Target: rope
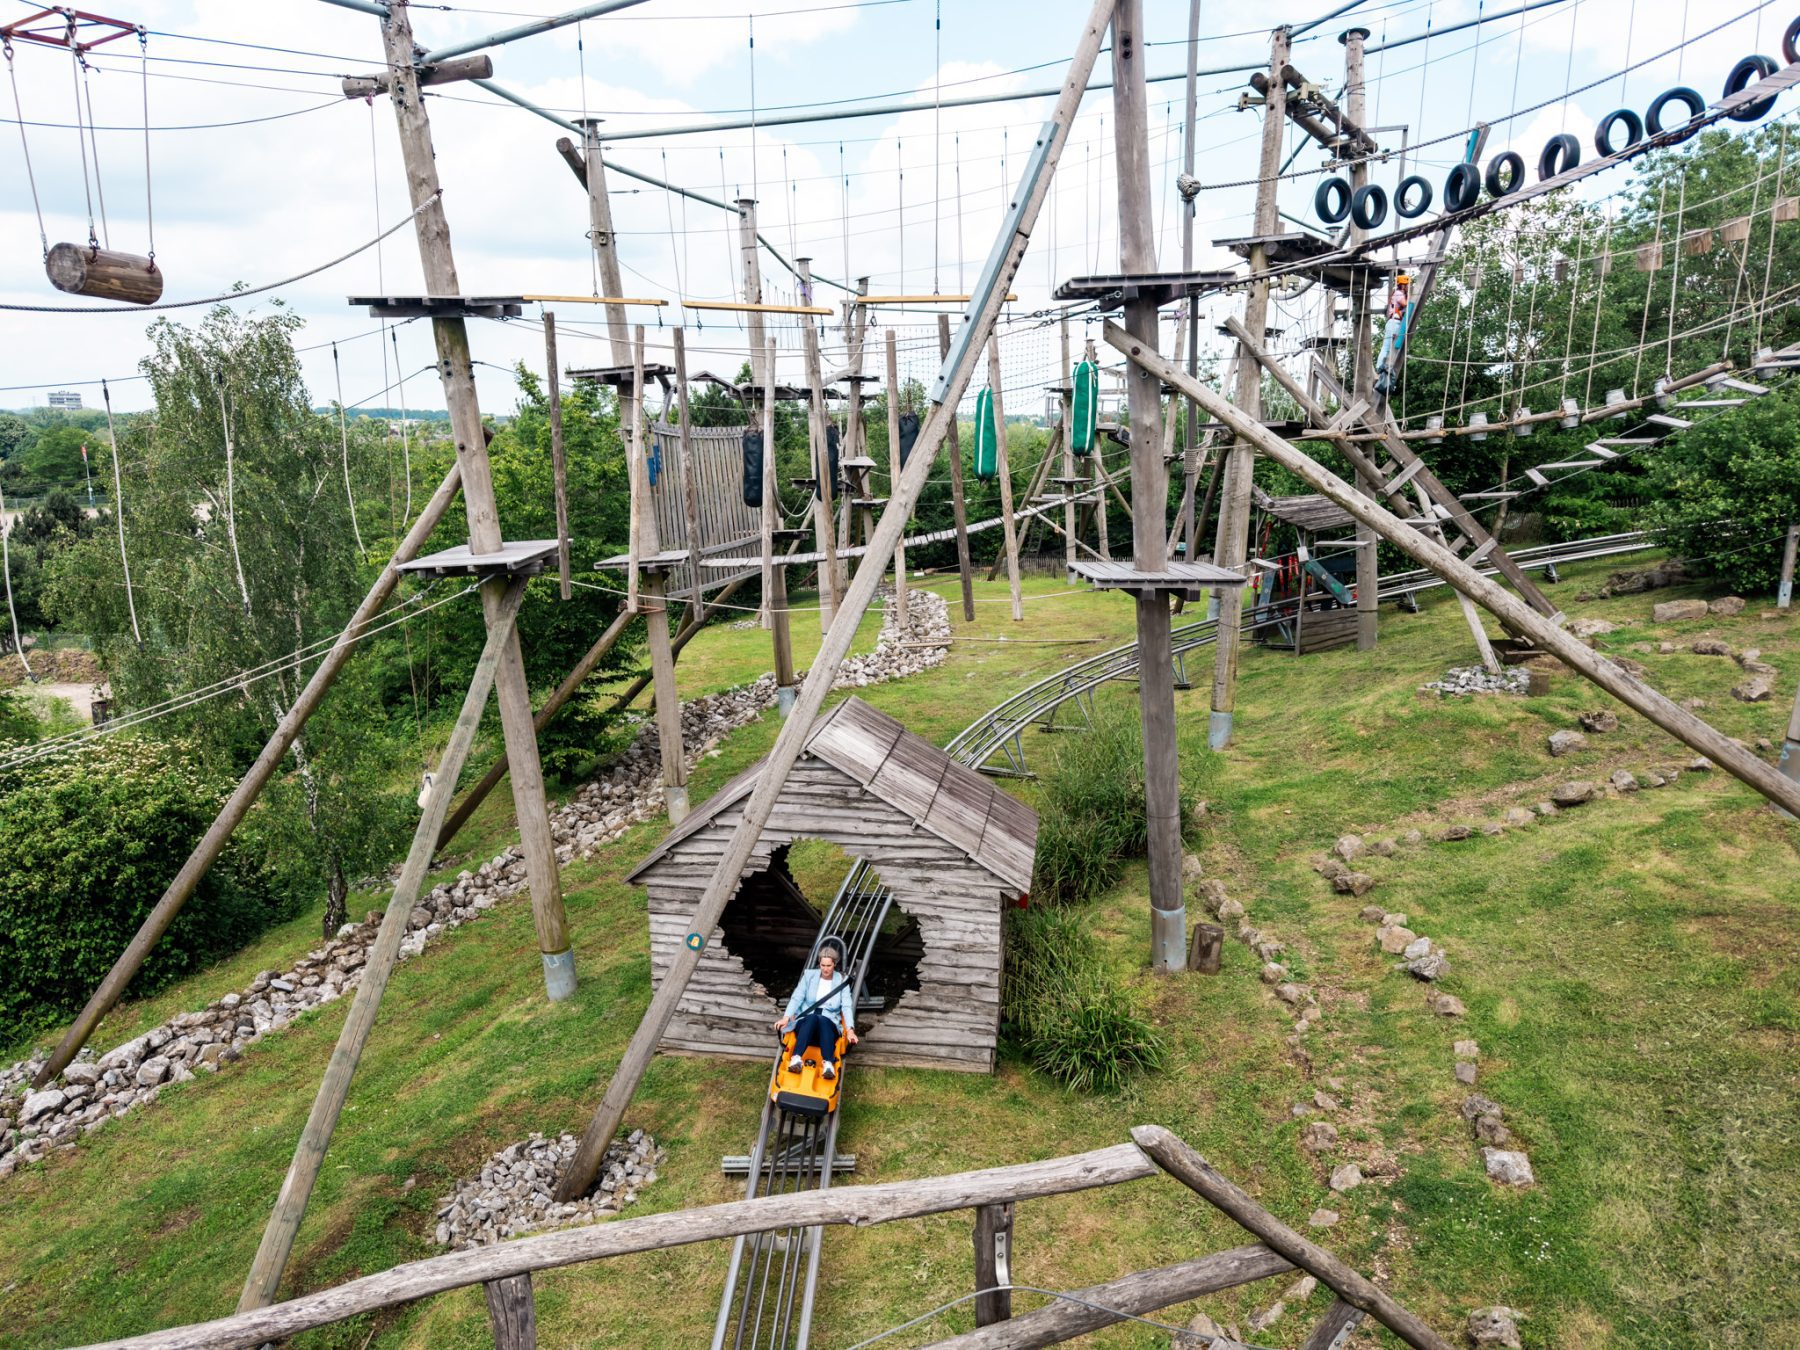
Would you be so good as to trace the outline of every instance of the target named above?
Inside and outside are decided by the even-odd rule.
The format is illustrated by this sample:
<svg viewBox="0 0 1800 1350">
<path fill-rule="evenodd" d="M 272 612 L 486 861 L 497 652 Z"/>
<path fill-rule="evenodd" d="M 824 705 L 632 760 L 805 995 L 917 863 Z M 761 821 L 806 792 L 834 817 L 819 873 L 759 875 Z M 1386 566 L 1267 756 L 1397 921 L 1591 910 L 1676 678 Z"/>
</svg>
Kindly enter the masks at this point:
<svg viewBox="0 0 1800 1350">
<path fill-rule="evenodd" d="M 148 115 L 148 77 L 147 30 L 140 28 L 139 34 L 142 76 L 142 100 L 144 131 L 144 146 L 147 232 L 148 236 L 148 256 L 153 265 L 155 256 L 154 225 L 150 140 L 150 131 Z"/>
<path fill-rule="evenodd" d="M 75 21 L 72 16 L 69 20 L 68 43 L 71 49 L 72 63 L 71 71 L 78 143 L 87 207 L 89 245 L 98 248 L 94 225 L 93 197 L 89 177 L 87 158 L 87 142 L 83 133 L 80 72 L 80 54 L 78 45 L 75 40 Z"/>
<path fill-rule="evenodd" d="M 1784 120 L 1778 153 L 1776 178 L 1769 230 L 1769 240 L 1763 288 L 1765 300 L 1769 292 L 1771 278 L 1777 219 L 1774 212 L 1781 202 L 1782 175 L 1785 167 L 1785 153 L 1787 141 L 1788 125 Z M 1752 345 L 1753 351 L 1760 346 L 1762 333 L 1762 312 L 1758 312 Z"/>
<path fill-rule="evenodd" d="M 113 510 L 117 528 L 126 598 L 135 641 L 141 649 L 143 642 L 135 605 L 125 539 L 123 516 L 124 508 L 120 467 L 109 388 L 103 379 L 102 392 L 106 410 L 114 485 Z"/>
<path fill-rule="evenodd" d="M 199 299 L 143 305 L 123 305 L 92 307 L 0 304 L 0 311 L 51 313 L 90 314 L 162 311 L 229 302 L 260 294 L 296 283 L 330 269 L 369 249 L 402 228 L 435 203 L 442 193 L 441 188 L 393 227 L 372 239 L 329 261 L 295 275 L 256 287 L 234 291 Z"/>
<path fill-rule="evenodd" d="M 106 247 L 110 249 L 110 235 L 97 140 L 94 129 L 95 121 L 91 100 L 91 82 L 89 66 L 84 62 L 81 66 L 81 86 L 87 109 L 88 136 L 93 158 L 95 187 L 99 203 L 102 238 Z"/>
<path fill-rule="evenodd" d="M 412 519 L 412 476 L 410 462 L 409 419 L 404 392 L 405 372 L 397 349 L 397 330 L 391 330 L 388 335 L 393 351 L 402 418 L 403 470 L 405 482 L 403 519 Z"/>
<path fill-rule="evenodd" d="M 349 513 L 360 557 L 366 562 L 367 554 L 361 535 L 350 477 L 347 434 L 347 420 L 342 396 L 341 369 L 337 348 L 334 342 L 332 349 L 340 426 L 343 476 Z"/>
<path fill-rule="evenodd" d="M 18 89 L 12 44 L 7 40 L 2 48 L 10 79 L 25 166 L 37 220 L 44 257 L 47 261 L 49 249 L 46 232 L 27 139 Z"/>
</svg>

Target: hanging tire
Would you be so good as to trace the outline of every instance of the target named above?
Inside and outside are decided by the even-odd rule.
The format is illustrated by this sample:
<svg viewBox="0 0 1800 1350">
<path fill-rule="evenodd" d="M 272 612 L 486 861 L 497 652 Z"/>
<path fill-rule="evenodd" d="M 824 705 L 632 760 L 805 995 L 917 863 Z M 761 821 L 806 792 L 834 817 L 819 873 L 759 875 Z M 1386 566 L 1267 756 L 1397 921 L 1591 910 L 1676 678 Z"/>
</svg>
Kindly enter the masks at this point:
<svg viewBox="0 0 1800 1350">
<path fill-rule="evenodd" d="M 1608 157 L 1635 145 L 1642 139 L 1644 131 L 1643 120 L 1630 108 L 1620 108 L 1606 115 L 1596 129 L 1594 140 L 1595 149 L 1600 156 Z M 1622 125 L 1627 130 L 1624 146 L 1614 146 L 1612 135 L 1614 128 Z"/>
<path fill-rule="evenodd" d="M 1338 224 L 1345 220 L 1352 208 L 1353 192 L 1348 182 L 1340 177 L 1333 176 L 1323 179 L 1315 193 L 1314 208 L 1319 218 L 1327 224 Z"/>
<path fill-rule="evenodd" d="M 1727 98 L 1776 72 L 1777 66 L 1772 58 L 1757 53 L 1742 59 L 1734 66 L 1725 83 L 1723 97 Z M 1746 105 L 1726 115 L 1733 121 L 1750 122 L 1760 120 L 1772 110 L 1776 101 L 1774 95 Z"/>
<path fill-rule="evenodd" d="M 1481 189 L 1481 172 L 1474 163 L 1464 162 L 1454 166 L 1446 178 L 1444 203 L 1446 212 L 1460 212 L 1471 208 L 1478 202 Z"/>
<path fill-rule="evenodd" d="M 1689 122 L 1704 113 L 1706 104 L 1702 96 L 1690 87 L 1678 86 L 1662 92 L 1650 104 L 1645 117 L 1645 128 L 1650 136 L 1661 135 L 1664 130 L 1662 115 L 1671 103 L 1680 102 L 1687 108 Z"/>
<path fill-rule="evenodd" d="M 1800 17 L 1796 17 L 1789 25 L 1783 37 L 1782 49 L 1784 58 L 1789 65 L 1800 61 Z"/>
<path fill-rule="evenodd" d="M 1515 151 L 1506 151 L 1495 156 L 1489 162 L 1485 177 L 1485 185 L 1489 196 L 1497 200 L 1511 194 L 1523 185 L 1526 179 L 1526 169 L 1522 156 Z"/>
<path fill-rule="evenodd" d="M 1385 222 L 1388 210 L 1388 199 L 1385 190 L 1376 184 L 1368 184 L 1356 189 L 1352 197 L 1350 211 L 1351 219 L 1360 230 L 1376 230 Z"/>
<path fill-rule="evenodd" d="M 1554 136 L 1545 144 L 1538 163 L 1539 181 L 1545 181 L 1579 165 L 1581 158 L 1579 142 L 1573 135 L 1563 133 Z"/>
<path fill-rule="evenodd" d="M 1433 189 L 1428 180 L 1418 175 L 1411 175 L 1402 180 L 1396 190 L 1393 200 L 1393 208 L 1397 216 L 1403 219 L 1414 219 L 1424 214 L 1430 209 L 1433 199 Z M 1416 193 L 1416 199 L 1409 201 L 1409 193 Z"/>
</svg>

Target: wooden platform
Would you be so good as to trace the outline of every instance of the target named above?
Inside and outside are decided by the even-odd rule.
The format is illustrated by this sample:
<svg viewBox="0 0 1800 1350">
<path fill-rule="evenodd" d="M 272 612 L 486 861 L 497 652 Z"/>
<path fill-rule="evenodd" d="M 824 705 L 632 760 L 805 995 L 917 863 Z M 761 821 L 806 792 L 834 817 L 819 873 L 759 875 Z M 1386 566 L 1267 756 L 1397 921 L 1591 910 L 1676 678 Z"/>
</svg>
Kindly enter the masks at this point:
<svg viewBox="0 0 1800 1350">
<path fill-rule="evenodd" d="M 1171 561 L 1155 571 L 1140 571 L 1131 562 L 1088 559 L 1076 559 L 1071 566 L 1075 574 L 1087 580 L 1098 589 L 1128 591 L 1134 593 L 1177 593 L 1191 600 L 1198 600 L 1201 590 L 1217 587 L 1240 587 L 1246 584 L 1246 577 L 1228 569 L 1204 563 L 1179 561 Z"/>
<path fill-rule="evenodd" d="M 557 553 L 559 541 L 552 539 L 505 542 L 497 552 L 474 554 L 468 545 L 461 545 L 397 565 L 396 571 L 444 577 L 463 576 L 483 578 L 498 576 L 537 575 Z"/>
<path fill-rule="evenodd" d="M 1204 270 L 1127 274 L 1104 274 L 1070 278 L 1059 285 L 1054 293 L 1054 299 L 1069 301 L 1096 301 L 1107 307 L 1115 307 L 1131 300 L 1152 299 L 1160 306 L 1178 298 L 1211 292 L 1229 284 L 1237 278 L 1231 271 Z M 1050 386 L 1059 391 L 1063 386 Z"/>
<path fill-rule="evenodd" d="M 348 296 L 349 305 L 367 305 L 372 316 L 387 318 L 464 318 L 471 317 L 494 318 L 517 317 L 522 314 L 525 302 L 523 296 L 402 295 Z"/>
</svg>

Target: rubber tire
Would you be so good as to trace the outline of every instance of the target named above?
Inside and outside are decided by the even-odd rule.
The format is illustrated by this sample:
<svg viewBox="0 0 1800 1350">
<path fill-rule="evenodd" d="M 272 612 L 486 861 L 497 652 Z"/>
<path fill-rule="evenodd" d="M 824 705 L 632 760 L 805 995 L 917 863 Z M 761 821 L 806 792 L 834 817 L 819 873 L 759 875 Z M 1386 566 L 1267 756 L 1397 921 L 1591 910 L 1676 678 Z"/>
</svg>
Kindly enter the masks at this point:
<svg viewBox="0 0 1800 1350">
<path fill-rule="evenodd" d="M 1636 112 L 1628 108 L 1620 108 L 1606 115 L 1597 126 L 1594 141 L 1595 149 L 1600 156 L 1608 157 L 1637 144 L 1644 136 L 1644 123 Z M 1627 128 L 1628 136 L 1625 146 L 1616 147 L 1611 144 L 1611 134 L 1614 127 L 1621 124 Z"/>
<path fill-rule="evenodd" d="M 1315 193 L 1314 208 L 1316 215 L 1327 224 L 1335 225 L 1344 221 L 1348 216 L 1352 206 L 1353 192 L 1349 183 L 1341 177 L 1333 176 L 1323 179 Z"/>
<path fill-rule="evenodd" d="M 1484 181 L 1489 196 L 1497 200 L 1509 195 L 1518 190 L 1526 182 L 1526 169 L 1522 156 L 1515 151 L 1507 151 L 1496 155 L 1489 161 Z M 1502 169 L 1510 169 L 1510 176 L 1503 180 Z"/>
<path fill-rule="evenodd" d="M 1689 110 L 1689 123 L 1704 112 L 1707 106 L 1703 97 L 1690 87 L 1678 86 L 1664 91 L 1653 100 L 1645 114 L 1645 130 L 1651 137 L 1663 133 L 1662 114 L 1671 102 L 1683 102 Z"/>
<path fill-rule="evenodd" d="M 1549 138 L 1542 151 L 1537 165 L 1539 181 L 1545 181 L 1579 165 L 1581 161 L 1580 145 L 1576 137 L 1567 133 L 1562 133 Z"/>
<path fill-rule="evenodd" d="M 1789 65 L 1800 61 L 1800 17 L 1796 17 L 1790 24 L 1784 34 L 1782 45 L 1783 57 Z"/>
<path fill-rule="evenodd" d="M 1402 219 L 1414 219 L 1428 212 L 1433 202 L 1434 191 L 1429 181 L 1420 175 L 1411 175 L 1402 180 L 1396 189 L 1392 203 L 1395 214 Z M 1406 194 L 1415 189 L 1420 195 L 1416 203 L 1409 206 Z"/>
<path fill-rule="evenodd" d="M 1482 183 L 1480 169 L 1472 163 L 1465 162 L 1454 165 L 1446 179 L 1444 191 L 1445 212 L 1461 212 L 1474 206 L 1479 200 Z"/>
<path fill-rule="evenodd" d="M 1380 228 L 1387 216 L 1389 203 L 1385 189 L 1375 184 L 1365 184 L 1353 193 L 1350 210 L 1351 219 L 1358 228 L 1372 231 Z"/>
<path fill-rule="evenodd" d="M 1757 53 L 1740 60 L 1728 75 L 1724 87 L 1725 98 L 1774 73 L 1778 68 L 1772 58 Z M 1772 96 L 1748 105 L 1729 114 L 1731 120 L 1748 123 L 1760 120 L 1773 109 L 1776 99 Z"/>
</svg>

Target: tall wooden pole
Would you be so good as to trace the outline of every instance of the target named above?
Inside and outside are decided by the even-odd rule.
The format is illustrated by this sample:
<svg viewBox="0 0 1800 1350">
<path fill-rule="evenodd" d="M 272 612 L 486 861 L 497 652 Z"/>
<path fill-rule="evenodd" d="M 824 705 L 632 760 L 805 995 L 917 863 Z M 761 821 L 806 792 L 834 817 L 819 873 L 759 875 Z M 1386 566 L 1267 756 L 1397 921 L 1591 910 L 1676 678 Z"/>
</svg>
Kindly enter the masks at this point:
<svg viewBox="0 0 1800 1350">
<path fill-rule="evenodd" d="M 1013 621 L 1023 622 L 1022 592 L 1019 568 L 1017 527 L 1013 517 L 1013 498 L 1006 438 L 1006 425 L 1004 413 L 1002 368 L 1000 362 L 998 328 L 990 333 L 988 344 L 988 374 L 996 448 L 996 470 L 999 483 L 1003 538 Z"/>
<path fill-rule="evenodd" d="M 863 379 L 864 349 L 868 320 L 868 307 L 860 304 L 852 297 L 844 301 L 844 331 L 846 340 L 849 395 L 842 445 L 842 455 L 845 460 L 868 458 L 866 430 L 863 415 Z M 873 509 L 865 500 L 874 496 L 867 470 L 857 470 L 857 476 L 862 485 L 865 504 L 857 511 L 861 542 L 866 545 L 873 529 Z M 858 296 L 867 295 L 868 277 L 858 278 Z M 848 530 L 840 538 L 849 539 Z"/>
<path fill-rule="evenodd" d="M 778 479 L 775 457 L 775 393 L 773 373 L 776 366 L 777 347 L 774 338 L 767 339 L 764 357 L 770 378 L 762 389 L 762 422 L 765 448 L 764 461 L 764 509 L 762 522 L 765 557 L 765 607 L 770 619 L 774 673 L 777 683 L 778 710 L 785 718 L 793 709 L 796 682 L 785 564 L 772 558 L 772 533 L 779 518 Z"/>
<path fill-rule="evenodd" d="M 1379 584 L 1377 536 L 1366 524 L 1357 527 L 1356 572 L 1357 650 L 1374 650 L 1378 641 L 1378 598 Z M 1373 405 L 1377 399 L 1370 330 L 1371 304 L 1369 272 L 1362 270 L 1352 296 L 1352 395 Z M 1364 46 L 1369 30 L 1353 26 L 1339 37 L 1345 48 L 1346 114 L 1357 127 L 1366 126 L 1366 87 L 1364 75 Z M 1365 186 L 1369 178 L 1369 160 L 1359 156 L 1351 165 L 1352 190 Z M 1380 485 L 1359 474 L 1357 480 L 1359 488 L 1373 500 Z M 1369 233 L 1351 221 L 1351 244 L 1361 243 Z"/>
<path fill-rule="evenodd" d="M 556 1190 L 564 1202 L 586 1192 L 662 1037 L 674 1015 L 728 901 L 736 893 L 759 840 L 876 591 L 965 394 L 978 350 L 996 321 L 1026 251 L 1107 29 L 1114 0 L 1096 0 L 1083 28 L 1051 118 L 1041 130 L 1022 182 L 1027 185 L 1010 210 L 983 271 L 968 318 L 968 327 L 939 372 L 930 413 L 841 605 L 812 665 L 791 716 L 783 723 L 729 840 L 687 925 L 697 939 L 678 950 L 609 1082 L 601 1102 Z"/>
<path fill-rule="evenodd" d="M 824 405 L 821 360 L 816 327 L 807 315 L 803 327 L 809 396 L 809 435 L 816 488 L 815 503 L 815 531 L 824 560 L 820 570 L 820 617 L 822 630 L 829 628 L 841 595 L 842 583 L 837 553 L 836 486 L 828 443 L 829 418 Z M 796 263 L 800 273 L 804 304 L 811 304 L 810 258 L 798 258 Z"/>
<path fill-rule="evenodd" d="M 1192 562 L 1198 555 L 1194 501 L 1198 471 L 1198 412 L 1191 401 L 1185 401 L 1186 419 L 1183 446 L 1183 484 L 1180 531 L 1185 544 L 1185 558 Z M 1196 163 L 1197 69 L 1201 0 L 1191 0 L 1190 7 L 1185 92 L 1183 162 L 1187 179 L 1194 180 Z M 1183 204 L 1182 271 L 1191 273 L 1194 263 L 1194 235 L 1197 189 L 1180 191 Z M 1198 296 L 1189 296 L 1185 311 L 1187 338 L 1187 370 L 1190 375 L 1197 375 L 1199 331 Z"/>
<path fill-rule="evenodd" d="M 743 300 L 748 307 L 762 304 L 756 217 L 756 199 L 740 198 L 736 202 L 739 218 L 739 240 L 742 269 Z M 759 311 L 751 308 L 746 315 L 753 385 L 760 387 L 774 384 L 774 364 L 765 351 L 764 319 Z M 773 446 L 771 441 L 765 445 L 765 458 L 773 456 Z"/>
<path fill-rule="evenodd" d="M 553 1001 L 572 996 L 577 983 L 548 812 L 528 686 L 516 628 L 508 635 L 495 680 L 517 819 L 526 866 L 547 991 Z M 406 0 L 393 0 L 382 26 L 390 82 L 427 294 L 461 295 L 437 173 L 428 115 L 419 92 L 409 8 Z M 462 481 L 470 550 L 478 556 L 499 551 L 502 539 L 464 318 L 434 318 L 433 332 Z M 482 587 L 482 601 L 492 631 L 505 586 L 497 580 Z"/>
<path fill-rule="evenodd" d="M 1265 96 L 1254 231 L 1256 238 L 1274 234 L 1278 228 L 1277 181 L 1285 120 L 1286 83 L 1282 72 L 1289 55 L 1289 30 L 1282 26 L 1272 34 L 1269 84 Z M 1228 746 L 1232 733 L 1242 625 L 1242 595 L 1222 589 L 1216 593 L 1219 616 L 1208 740 L 1214 750 Z M 1254 454 L 1250 441 L 1241 437 L 1232 445 L 1225 467 L 1224 498 L 1214 553 L 1216 565 L 1239 571 L 1246 565 Z M 1254 361 L 1240 361 L 1236 402 L 1246 415 L 1261 422 L 1260 369 Z M 1253 282 L 1246 301 L 1245 326 L 1259 342 L 1266 333 L 1270 285 L 1264 280 Z M 1252 275 L 1263 273 L 1267 264 L 1266 248 L 1254 243 L 1249 252 L 1249 270 Z"/>
<path fill-rule="evenodd" d="M 975 617 L 972 568 L 967 530 L 967 514 L 958 427 L 954 417 L 949 424 L 947 444 L 952 494 L 953 519 L 963 611 L 966 622 L 973 622 Z M 940 359 L 947 358 L 951 346 L 949 314 L 939 313 L 938 320 Z"/>
<path fill-rule="evenodd" d="M 897 483 L 901 475 L 899 412 L 899 389 L 896 334 L 891 327 L 886 330 L 885 344 L 887 397 L 886 402 L 890 484 Z M 903 539 L 896 543 L 894 559 L 895 589 L 895 610 L 901 630 L 905 632 L 908 620 L 907 567 Z"/>
<path fill-rule="evenodd" d="M 1777 605 L 1778 609 L 1787 609 L 1791 603 L 1797 551 L 1800 551 L 1800 522 L 1790 522 L 1786 534 L 1778 586 Z"/>
<path fill-rule="evenodd" d="M 502 584 L 502 595 L 434 783 L 375 940 L 368 952 L 355 994 L 240 1297 L 238 1312 L 264 1307 L 273 1301 L 357 1065 L 368 1039 L 436 845 L 436 841 L 477 730 L 527 584 L 522 578 Z"/>
<path fill-rule="evenodd" d="M 1187 395 L 1239 435 L 1251 440 L 1257 451 L 1289 471 L 1359 521 L 1369 524 L 1381 537 L 1562 662 L 1782 808 L 1800 813 L 1800 784 L 1788 779 L 1754 754 L 1589 647 L 1493 581 L 1441 543 L 1392 514 L 1199 382 L 1193 381 L 1116 325 L 1107 325 L 1106 340 L 1126 356 Z"/>
<path fill-rule="evenodd" d="M 546 308 L 543 315 L 546 350 L 547 378 L 546 390 L 551 429 L 555 511 L 557 525 L 559 590 L 561 599 L 566 601 L 572 598 L 566 455 L 560 392 L 560 376 L 554 313 Z"/>
<path fill-rule="evenodd" d="M 1151 926 L 1151 965 L 1169 975 L 1185 969 L 1187 950 L 1182 882 L 1179 768 L 1168 594 L 1145 586 L 1135 596 L 1140 708 L 1144 748 Z M 1142 0 L 1118 0 L 1114 13 L 1112 49 L 1116 168 L 1122 273 L 1139 276 L 1156 271 L 1147 125 L 1147 97 Z M 1140 365 L 1126 366 L 1131 441 L 1130 453 L 1133 565 L 1138 572 L 1159 573 L 1167 567 L 1168 472 L 1161 445 L 1161 385 Z M 1155 300 L 1127 299 L 1124 309 L 1125 326 L 1135 339 L 1154 352 L 1158 334 L 1158 312 Z"/>
<path fill-rule="evenodd" d="M 699 509 L 697 477 L 693 454 L 684 329 L 678 325 L 672 331 L 673 361 L 675 368 L 679 445 L 688 567 L 692 588 L 688 598 L 691 613 L 698 612 L 704 589 L 704 576 L 700 564 L 705 544 Z"/>
<path fill-rule="evenodd" d="M 601 119 L 589 118 L 581 123 L 589 205 L 591 242 L 597 260 L 601 283 L 607 297 L 623 297 L 624 289 L 606 180 L 603 153 L 598 131 Z M 605 309 L 613 366 L 621 368 L 630 362 L 627 316 L 623 304 L 606 304 Z"/>
<path fill-rule="evenodd" d="M 1800 690 L 1797 690 L 1777 767 L 1779 773 L 1800 786 Z M 1785 816 L 1794 814 L 1777 807 Z"/>
<path fill-rule="evenodd" d="M 413 558 L 455 500 L 461 481 L 461 466 L 453 464 L 337 639 L 275 729 L 262 751 L 223 805 L 139 929 L 34 1079 L 34 1088 L 42 1088 L 64 1070 L 124 992 L 152 950 L 215 861 L 346 664 L 356 642 L 392 594 L 400 579 L 399 565 Z"/>
<path fill-rule="evenodd" d="M 1077 526 L 1076 494 L 1074 485 L 1075 469 L 1073 448 L 1071 343 L 1068 320 L 1065 316 L 1060 322 L 1061 372 L 1059 381 L 1060 415 L 1063 430 L 1062 443 L 1062 487 L 1067 497 L 1063 510 L 1064 525 L 1063 529 L 1066 582 L 1072 586 L 1076 580 L 1075 573 Z"/>
</svg>

